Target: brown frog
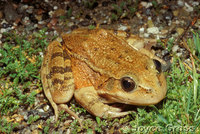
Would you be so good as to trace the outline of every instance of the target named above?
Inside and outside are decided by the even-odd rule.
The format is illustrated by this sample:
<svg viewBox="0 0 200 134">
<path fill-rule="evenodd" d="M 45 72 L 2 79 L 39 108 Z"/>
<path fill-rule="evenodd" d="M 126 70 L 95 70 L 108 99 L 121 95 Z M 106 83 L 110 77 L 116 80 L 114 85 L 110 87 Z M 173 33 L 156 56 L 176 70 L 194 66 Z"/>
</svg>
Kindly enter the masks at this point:
<svg viewBox="0 0 200 134">
<path fill-rule="evenodd" d="M 114 103 L 118 103 L 144 106 L 158 103 L 165 97 L 167 89 L 166 88 L 166 81 L 164 75 L 159 68 L 160 62 L 164 62 L 142 47 L 147 43 L 155 43 L 155 40 L 139 38 L 138 36 L 128 34 L 122 31 L 115 31 L 96 28 L 92 30 L 84 29 L 78 29 L 69 34 L 62 35 L 62 41 L 54 41 L 48 45 L 46 53 L 45 53 L 41 70 L 41 79 L 43 84 L 44 92 L 54 109 L 56 121 L 58 117 L 58 107 L 66 110 L 70 114 L 78 118 L 67 106 L 65 103 L 69 102 L 74 95 L 76 101 L 90 113 L 99 117 L 109 117 L 113 118 L 123 116 L 129 114 L 129 111 L 122 111 L 121 109 L 107 104 Z"/>
</svg>

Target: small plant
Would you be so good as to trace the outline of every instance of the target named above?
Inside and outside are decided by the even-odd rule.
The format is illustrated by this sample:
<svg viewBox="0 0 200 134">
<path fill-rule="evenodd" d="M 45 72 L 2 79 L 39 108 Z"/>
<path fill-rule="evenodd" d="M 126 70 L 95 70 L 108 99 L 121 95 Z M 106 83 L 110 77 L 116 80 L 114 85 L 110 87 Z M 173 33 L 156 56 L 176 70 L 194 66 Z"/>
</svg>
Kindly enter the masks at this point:
<svg viewBox="0 0 200 134">
<path fill-rule="evenodd" d="M 97 125 L 95 128 L 96 131 L 100 133 L 102 133 L 103 132 L 102 127 L 103 127 L 107 126 L 107 122 L 104 120 L 102 120 L 98 117 L 96 117 Z"/>
<path fill-rule="evenodd" d="M 167 48 L 169 52 L 171 51 L 174 44 L 174 38 L 170 38 L 167 43 Z"/>
<path fill-rule="evenodd" d="M 193 33 L 193 41 L 195 49 L 195 52 L 193 53 L 197 53 L 196 54 L 200 60 L 200 38 L 199 33 Z"/>
<path fill-rule="evenodd" d="M 28 120 L 28 122 L 27 120 L 28 124 L 30 124 L 38 120 L 40 117 L 39 115 L 34 115 L 36 116 L 31 115 Z"/>
<path fill-rule="evenodd" d="M 97 27 L 93 25 L 89 25 L 88 28 L 89 29 L 95 29 Z"/>
<path fill-rule="evenodd" d="M 113 13 L 111 15 L 111 20 L 114 20 L 115 21 L 119 19 L 120 18 L 130 18 L 134 16 L 136 11 L 137 11 L 138 7 L 138 2 L 139 4 L 138 0 L 133 2 L 129 0 L 128 1 L 124 2 L 126 1 L 123 1 L 118 4 L 114 4 L 112 5 L 113 9 Z"/>
<path fill-rule="evenodd" d="M 77 124 L 79 124 L 77 120 L 73 120 L 72 124 L 71 122 L 69 128 L 71 129 L 71 133 L 73 134 L 77 134 L 77 133 L 81 132 L 81 127 Z"/>
<path fill-rule="evenodd" d="M 97 0 L 84 0 L 86 1 L 82 1 L 84 2 L 84 5 L 86 8 L 93 9 L 99 4 L 95 1 Z"/>
<path fill-rule="evenodd" d="M 119 6 L 116 4 L 114 4 L 112 5 L 117 14 L 117 16 L 120 16 L 118 17 L 122 16 L 124 7 L 126 4 L 126 2 L 121 2 Z"/>
<path fill-rule="evenodd" d="M 14 128 L 20 124 L 16 123 L 9 122 L 5 119 L 0 118 L 0 125 L 1 123 L 0 128 L 0 133 L 12 133 Z"/>
<path fill-rule="evenodd" d="M 67 18 L 70 18 L 72 14 L 72 8 L 69 8 L 67 11 Z"/>
</svg>

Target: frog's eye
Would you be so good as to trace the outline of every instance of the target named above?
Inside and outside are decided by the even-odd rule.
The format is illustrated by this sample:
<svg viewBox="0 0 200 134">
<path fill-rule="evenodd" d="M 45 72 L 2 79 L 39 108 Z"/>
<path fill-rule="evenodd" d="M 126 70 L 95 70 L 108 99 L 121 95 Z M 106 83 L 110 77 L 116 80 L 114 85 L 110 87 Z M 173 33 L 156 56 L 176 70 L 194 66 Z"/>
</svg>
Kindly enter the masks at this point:
<svg viewBox="0 0 200 134">
<path fill-rule="evenodd" d="M 129 92 L 135 89 L 136 85 L 133 79 L 129 77 L 124 77 L 122 78 L 121 79 L 121 86 L 124 91 Z"/>
<path fill-rule="evenodd" d="M 161 63 L 157 60 L 153 59 L 153 61 L 156 67 L 156 69 L 160 74 L 161 70 Z"/>
</svg>

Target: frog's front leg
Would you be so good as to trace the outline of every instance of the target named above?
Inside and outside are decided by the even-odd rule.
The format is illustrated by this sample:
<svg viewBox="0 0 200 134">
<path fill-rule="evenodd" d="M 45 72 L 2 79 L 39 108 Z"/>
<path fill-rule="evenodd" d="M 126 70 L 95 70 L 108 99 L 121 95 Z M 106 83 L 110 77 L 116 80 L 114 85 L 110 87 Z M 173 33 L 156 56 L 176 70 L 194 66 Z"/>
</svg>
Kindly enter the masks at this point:
<svg viewBox="0 0 200 134">
<path fill-rule="evenodd" d="M 89 112 L 94 115 L 103 118 L 109 118 L 107 117 L 113 118 L 123 116 L 129 114 L 129 112 L 121 112 L 121 110 L 120 108 L 116 108 L 108 105 L 101 102 L 101 98 L 98 95 L 96 91 L 93 86 L 88 86 L 90 87 L 86 87 L 79 89 L 77 89 L 74 94 L 76 101 Z"/>
</svg>

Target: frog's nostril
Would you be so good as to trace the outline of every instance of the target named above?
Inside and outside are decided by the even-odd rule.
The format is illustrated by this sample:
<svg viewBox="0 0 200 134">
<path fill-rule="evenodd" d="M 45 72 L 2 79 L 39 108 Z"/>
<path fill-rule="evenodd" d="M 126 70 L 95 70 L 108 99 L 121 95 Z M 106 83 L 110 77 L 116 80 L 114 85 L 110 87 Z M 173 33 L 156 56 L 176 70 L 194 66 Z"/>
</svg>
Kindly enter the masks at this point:
<svg viewBox="0 0 200 134">
<path fill-rule="evenodd" d="M 157 60 L 153 59 L 153 61 L 156 67 L 156 69 L 160 74 L 161 70 L 161 63 Z"/>
</svg>

